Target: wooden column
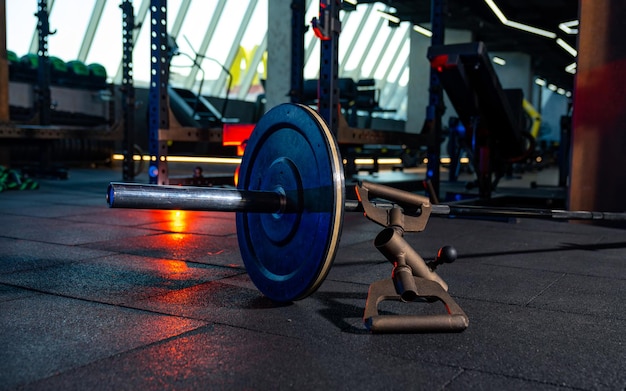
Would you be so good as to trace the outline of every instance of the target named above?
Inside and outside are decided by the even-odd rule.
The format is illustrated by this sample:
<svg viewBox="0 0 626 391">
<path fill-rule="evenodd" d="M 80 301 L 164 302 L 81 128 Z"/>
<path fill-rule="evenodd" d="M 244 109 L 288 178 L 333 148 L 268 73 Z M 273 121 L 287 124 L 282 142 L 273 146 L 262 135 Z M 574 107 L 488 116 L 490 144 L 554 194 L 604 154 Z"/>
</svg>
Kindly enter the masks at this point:
<svg viewBox="0 0 626 391">
<path fill-rule="evenodd" d="M 578 62 L 574 102 L 569 198 L 569 208 L 575 210 L 626 211 L 626 41 L 623 34 L 623 27 L 626 16 L 626 3 L 622 0 L 580 0 L 580 9 L 581 15 L 579 37 Z"/>
</svg>

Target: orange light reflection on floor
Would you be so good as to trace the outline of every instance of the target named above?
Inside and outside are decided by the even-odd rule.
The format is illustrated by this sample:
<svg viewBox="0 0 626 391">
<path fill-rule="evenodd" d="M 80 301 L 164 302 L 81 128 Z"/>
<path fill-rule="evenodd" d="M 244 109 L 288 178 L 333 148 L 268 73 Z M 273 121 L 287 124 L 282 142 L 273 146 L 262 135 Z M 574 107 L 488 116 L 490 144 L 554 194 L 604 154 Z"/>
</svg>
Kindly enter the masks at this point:
<svg viewBox="0 0 626 391">
<path fill-rule="evenodd" d="M 189 271 L 189 267 L 185 261 L 167 260 L 163 260 L 161 264 L 165 267 L 163 271 L 169 274 L 183 274 Z M 180 276 L 168 276 L 171 278 L 173 277 L 180 280 Z"/>
<path fill-rule="evenodd" d="M 173 232 L 184 232 L 188 228 L 188 224 L 189 212 L 185 211 L 177 210 L 170 211 L 170 219 L 168 229 Z"/>
<path fill-rule="evenodd" d="M 188 303 L 197 298 L 197 294 L 196 289 L 189 288 L 174 290 L 164 295 L 161 295 L 153 299 L 161 303 L 169 304 L 174 305 L 184 305 Z"/>
</svg>

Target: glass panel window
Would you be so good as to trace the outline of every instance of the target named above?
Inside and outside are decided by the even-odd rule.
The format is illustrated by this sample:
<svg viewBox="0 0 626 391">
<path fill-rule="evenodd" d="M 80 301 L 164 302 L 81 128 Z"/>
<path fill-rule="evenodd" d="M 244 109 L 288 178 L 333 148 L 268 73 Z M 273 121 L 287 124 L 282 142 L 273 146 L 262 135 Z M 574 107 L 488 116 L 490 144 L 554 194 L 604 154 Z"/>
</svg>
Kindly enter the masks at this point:
<svg viewBox="0 0 626 391">
<path fill-rule="evenodd" d="M 338 52 L 339 50 L 339 59 L 340 63 L 345 61 L 346 52 L 352 41 L 356 39 L 355 52 L 359 42 L 366 42 L 371 34 L 371 30 L 367 29 L 362 29 L 362 33 L 368 37 L 359 36 L 355 36 L 355 34 L 362 23 L 364 23 L 363 19 L 365 15 L 365 10 L 372 6 L 368 5 L 357 7 L 357 11 L 352 11 L 348 13 L 344 12 L 339 13 L 342 23 L 342 30 L 340 35 Z"/>
<path fill-rule="evenodd" d="M 310 55 L 308 59 L 305 58 L 304 79 L 317 79 L 319 74 L 320 56 L 320 40 L 314 36 L 312 28 L 309 28 L 305 34 L 305 53 L 310 52 Z M 311 20 L 319 15 L 319 1 L 309 1 L 309 5 L 305 14 L 305 22 L 309 26 Z"/>
<path fill-rule="evenodd" d="M 245 62 L 240 64 L 240 71 L 242 75 L 248 71 L 248 63 L 251 62 L 256 51 L 263 42 L 263 40 L 267 33 L 268 27 L 268 0 L 260 0 L 255 3 L 257 3 L 248 25 L 240 43 L 241 53 L 245 55 Z M 267 55 L 264 55 L 256 70 L 257 76 L 253 78 L 252 83 L 250 87 L 249 94 L 254 97 L 263 92 L 263 88 L 261 84 L 261 80 L 267 78 Z"/>
<path fill-rule="evenodd" d="M 390 28 L 387 25 L 387 21 L 381 19 L 378 10 L 384 10 L 385 6 L 381 2 L 366 6 L 374 8 L 366 19 L 360 18 L 359 20 L 356 16 L 350 16 L 351 25 L 355 25 L 352 19 L 358 19 L 360 23 L 365 24 L 365 28 L 361 29 L 361 33 L 358 37 L 354 35 L 357 25 L 351 34 L 347 33 L 340 36 L 340 47 L 345 46 L 352 40 L 357 40 L 353 50 L 350 54 L 348 58 L 340 58 L 342 62 L 346 61 L 345 68 L 347 72 L 355 71 L 356 75 L 362 73 L 360 69 L 356 69 L 361 61 L 362 57 L 367 55 L 372 50 L 369 46 L 372 36 L 376 31 L 376 27 L 382 22 L 382 26 L 378 31 L 378 35 L 373 39 L 385 41 L 386 35 L 379 33 Z M 362 15 L 365 13 L 366 7 L 358 6 L 356 12 Z"/>
<path fill-rule="evenodd" d="M 248 50 L 260 44 L 268 28 L 268 0 L 259 0 L 257 4 L 247 29 L 242 39 L 241 46 Z"/>
<path fill-rule="evenodd" d="M 381 80 L 385 75 L 387 69 L 393 66 L 392 61 L 396 51 L 401 49 L 399 47 L 404 39 L 405 33 L 399 32 L 393 35 L 392 40 L 387 48 L 384 48 L 384 51 L 380 53 L 382 59 L 378 68 L 375 72 L 374 76 L 377 80 Z M 405 58 L 401 59 L 399 57 L 398 61 L 404 62 Z M 403 28 L 402 24 L 401 26 L 397 28 Z"/>
<path fill-rule="evenodd" d="M 37 17 L 34 15 L 37 11 L 37 3 L 34 1 L 7 1 L 6 8 L 7 50 L 13 51 L 19 57 L 28 54 L 30 44 L 37 27 Z"/>
<path fill-rule="evenodd" d="M 374 70 L 373 67 L 376 63 L 377 59 L 386 51 L 384 45 L 388 38 L 389 34 L 393 33 L 396 30 L 386 27 L 380 30 L 379 34 L 376 38 L 369 50 L 365 53 L 366 59 L 363 64 L 360 70 L 360 74 L 361 78 L 371 78 Z"/>
<path fill-rule="evenodd" d="M 49 37 L 49 54 L 60 58 L 65 61 L 75 60 L 77 57 L 95 4 L 95 0 L 60 0 L 55 2 L 50 11 L 49 21 L 51 30 L 56 32 Z M 33 4 L 36 2 L 21 2 L 24 4 Z"/>
<path fill-rule="evenodd" d="M 400 72 L 402 72 L 406 66 L 405 66 L 410 50 L 410 44 L 409 40 L 405 40 L 402 46 L 396 48 L 399 52 L 394 63 L 389 65 L 392 67 L 387 79 L 387 81 L 391 82 L 395 82 L 398 80 Z M 403 36 L 406 34 L 402 34 Z"/>
<path fill-rule="evenodd" d="M 176 73 L 172 80 L 179 80 L 181 83 L 186 80 L 194 69 L 195 79 L 199 84 L 198 89 L 201 84 L 203 93 L 209 90 L 209 86 L 205 85 L 204 81 L 208 79 L 216 79 L 223 70 L 218 60 L 207 50 L 202 50 L 203 44 L 206 45 L 216 39 L 217 35 L 215 33 L 208 37 L 206 35 L 210 26 L 214 25 L 227 15 L 228 1 L 221 14 L 218 14 L 219 8 L 218 9 L 219 0 L 196 0 L 191 3 L 177 40 L 181 54 L 175 57 L 172 63 L 171 73 Z M 198 54 L 197 67 L 193 64 Z M 203 58 L 199 55 L 206 56 Z"/>
<path fill-rule="evenodd" d="M 234 42 L 235 37 L 241 25 L 245 10 L 250 5 L 250 1 L 227 1 L 222 16 L 219 21 L 216 29 L 205 54 L 209 58 L 214 60 L 206 62 L 205 67 L 206 77 L 213 80 L 217 79 L 223 71 L 222 66 L 229 67 L 226 63 L 228 55 L 233 44 L 239 45 L 239 42 Z"/>
<path fill-rule="evenodd" d="M 121 62 L 123 49 L 122 36 L 122 11 L 119 6 L 118 2 L 107 1 L 92 43 L 92 48 L 88 54 L 85 62 L 88 64 L 97 63 L 103 65 L 107 72 L 109 79 L 114 77 Z M 59 2 L 63 0 L 56 0 Z"/>
</svg>

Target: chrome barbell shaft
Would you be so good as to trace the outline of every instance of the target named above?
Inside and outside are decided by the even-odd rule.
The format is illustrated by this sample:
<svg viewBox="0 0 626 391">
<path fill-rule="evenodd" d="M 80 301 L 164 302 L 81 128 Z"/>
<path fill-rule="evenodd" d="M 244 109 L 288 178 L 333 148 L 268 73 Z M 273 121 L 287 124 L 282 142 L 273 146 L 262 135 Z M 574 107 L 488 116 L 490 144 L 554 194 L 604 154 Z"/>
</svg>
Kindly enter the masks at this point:
<svg viewBox="0 0 626 391">
<path fill-rule="evenodd" d="M 506 208 L 460 205 L 433 205 L 431 213 L 441 215 L 460 216 L 493 217 L 526 218 L 552 219 L 559 220 L 601 220 L 626 221 L 626 213 L 618 212 L 577 211 L 573 211 L 553 209 L 519 208 Z"/>
<path fill-rule="evenodd" d="M 212 188 L 184 186 L 149 185 L 142 184 L 110 183 L 107 193 L 107 202 L 110 207 L 115 208 L 180 210 L 240 212 L 279 213 L 286 209 L 286 197 L 277 192 L 269 191 L 258 191 Z"/>
<path fill-rule="evenodd" d="M 288 204 L 287 196 L 276 191 L 259 191 L 217 188 L 116 183 L 110 183 L 107 195 L 107 203 L 114 208 L 213 211 L 234 212 L 279 213 L 287 211 L 299 211 Z M 512 218 L 532 218 L 566 220 L 601 220 L 626 221 L 626 213 L 614 212 L 576 211 L 524 208 L 505 208 L 459 205 L 431 204 L 431 214 L 443 216 L 505 217 Z M 347 200 L 344 204 L 344 212 L 364 212 L 359 200 Z M 391 208 L 395 206 L 395 202 L 383 201 L 371 201 L 375 206 L 381 208 Z M 415 210 L 419 215 L 419 206 Z"/>
</svg>

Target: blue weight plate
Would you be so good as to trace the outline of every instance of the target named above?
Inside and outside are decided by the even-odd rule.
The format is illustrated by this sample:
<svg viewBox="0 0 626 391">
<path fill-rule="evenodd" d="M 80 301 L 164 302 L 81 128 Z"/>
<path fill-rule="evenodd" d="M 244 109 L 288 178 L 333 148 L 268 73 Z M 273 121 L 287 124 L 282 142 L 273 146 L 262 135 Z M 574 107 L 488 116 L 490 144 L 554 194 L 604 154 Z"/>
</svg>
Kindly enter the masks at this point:
<svg viewBox="0 0 626 391">
<path fill-rule="evenodd" d="M 344 179 L 342 162 L 336 140 L 321 117 L 313 110 L 306 106 L 294 104 L 285 104 L 274 107 L 261 118 L 248 141 L 239 172 L 238 190 L 274 191 L 284 194 L 287 199 L 288 210 L 281 213 L 262 213 L 240 212 L 236 217 L 238 238 L 241 255 L 250 278 L 262 293 L 275 301 L 284 302 L 301 299 L 313 293 L 324 280 L 333 262 L 341 234 L 344 206 Z"/>
</svg>

